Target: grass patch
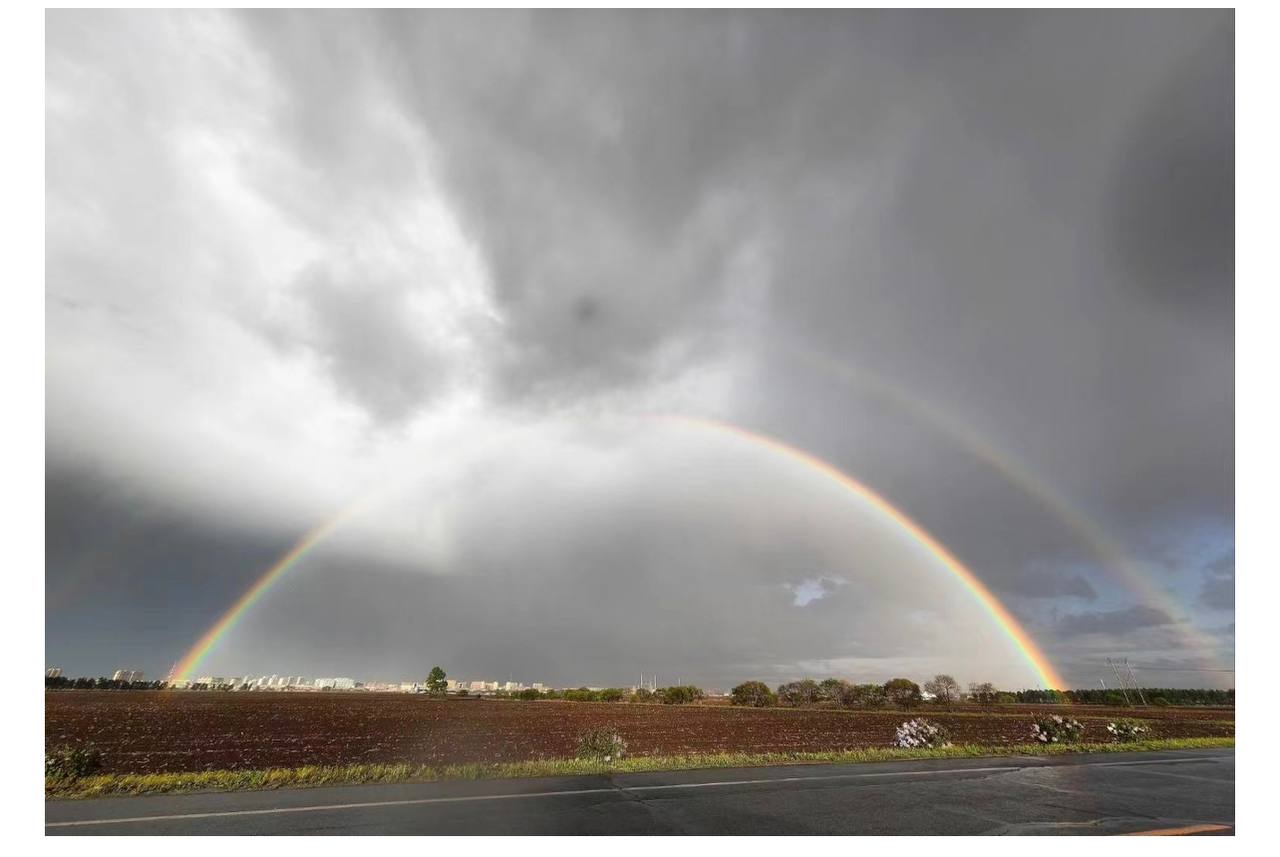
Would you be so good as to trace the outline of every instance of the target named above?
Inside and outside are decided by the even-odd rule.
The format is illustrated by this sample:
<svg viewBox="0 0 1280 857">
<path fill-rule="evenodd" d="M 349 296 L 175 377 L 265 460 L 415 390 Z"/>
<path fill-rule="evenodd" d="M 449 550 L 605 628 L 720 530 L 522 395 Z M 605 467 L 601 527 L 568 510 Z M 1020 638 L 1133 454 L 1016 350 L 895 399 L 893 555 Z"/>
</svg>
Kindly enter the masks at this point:
<svg viewBox="0 0 1280 857">
<path fill-rule="evenodd" d="M 614 762 L 566 759 L 489 764 L 466 764 L 435 767 L 404 764 L 378 765 L 312 766 L 258 770 L 230 770 L 152 774 L 108 774 L 66 779 L 46 777 L 46 799 L 73 799 L 110 796 L 209 791 L 235 791 L 379 783 L 421 782 L 577 775 L 600 775 L 654 771 L 818 763 L 856 763 L 927 759 L 1027 755 L 1039 756 L 1089 752 L 1123 752 L 1234 747 L 1235 738 L 1186 738 L 1182 739 L 1155 739 L 1123 744 L 1038 745 L 962 745 L 938 749 L 877 748 L 805 753 L 731 753 L 628 757 Z"/>
</svg>

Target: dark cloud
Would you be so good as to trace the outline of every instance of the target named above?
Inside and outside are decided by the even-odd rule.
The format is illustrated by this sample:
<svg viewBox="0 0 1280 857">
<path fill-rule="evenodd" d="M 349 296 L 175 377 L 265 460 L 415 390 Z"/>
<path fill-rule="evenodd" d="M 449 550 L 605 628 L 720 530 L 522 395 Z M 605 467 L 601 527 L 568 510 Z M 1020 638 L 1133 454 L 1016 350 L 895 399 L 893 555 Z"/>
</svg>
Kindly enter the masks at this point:
<svg viewBox="0 0 1280 857">
<path fill-rule="evenodd" d="M 1212 608 L 1226 610 L 1235 610 L 1235 554 L 1233 549 L 1212 562 L 1205 569 L 1199 597 L 1200 603 Z M 1230 624 L 1234 634 L 1234 623 Z"/>
<path fill-rule="evenodd" d="M 435 651 L 471 669 L 615 682 L 643 669 L 727 679 L 738 670 L 917 668 L 950 649 L 945 577 L 928 578 L 923 551 L 866 529 L 864 505 L 773 452 L 721 458 L 731 439 L 706 444 L 640 427 L 546 439 L 544 426 L 640 413 L 698 413 L 768 432 L 858 477 L 943 542 L 1085 679 L 1116 640 L 1194 660 L 1185 627 L 1205 609 L 1218 630 L 1232 607 L 1233 574 L 1199 565 L 1234 540 L 1233 19 L 1229 10 L 1027 12 L 50 13 L 47 30 L 48 423 L 50 472 L 97 474 L 64 481 L 50 501 L 50 593 L 103 544 L 138 587 L 164 573 L 213 580 L 173 622 L 192 636 L 273 545 L 376 489 L 420 486 L 379 519 L 364 519 L 304 587 L 271 599 L 226 652 L 226 669 L 250 669 L 255 653 L 290 653 L 300 665 L 416 671 L 411 652 Z M 116 536 L 92 523 L 136 504 L 172 508 L 179 539 L 163 557 L 128 526 Z M 49 622 L 60 652 L 134 607 L 83 602 L 76 622 Z M 1131 590 L 1135 572 L 1198 615 L 1174 619 Z M 989 676 L 1024 682 L 1026 672 L 991 655 Z M 917 606 L 892 580 L 899 566 L 920 585 Z M 805 580 L 825 596 L 793 605 Z"/>
<path fill-rule="evenodd" d="M 1215 307 L 1219 315 L 1229 313 L 1233 305 L 1234 221 L 1234 97 L 1234 62 L 1233 35 L 1230 20 L 1222 20 L 1217 28 L 1166 76 L 1123 148 L 1112 175 L 1111 207 L 1107 224 L 1116 255 L 1149 299 L 1174 306 L 1195 300 Z"/>
<path fill-rule="evenodd" d="M 445 357 L 434 350 L 427 326 L 415 326 L 415 316 L 410 303 L 412 289 L 403 283 L 369 281 L 339 282 L 330 271 L 311 269 L 298 278 L 293 287 L 296 298 L 303 308 L 303 327 L 295 340 L 284 344 L 301 345 L 311 350 L 325 366 L 343 395 L 364 407 L 380 423 L 394 424 L 405 420 L 453 381 Z"/>
<path fill-rule="evenodd" d="M 1096 601 L 1099 595 L 1088 579 L 1079 574 L 1060 571 L 1043 571 L 1012 576 L 1003 587 L 1003 592 L 1028 598 L 1051 599 L 1070 597 L 1088 601 Z"/>
<path fill-rule="evenodd" d="M 1175 620 L 1165 611 L 1155 608 L 1143 606 L 1134 606 L 1129 608 L 1085 613 L 1069 614 L 1061 619 L 1058 626 L 1058 631 L 1063 634 L 1107 634 L 1122 636 L 1142 629 L 1173 624 Z"/>
</svg>

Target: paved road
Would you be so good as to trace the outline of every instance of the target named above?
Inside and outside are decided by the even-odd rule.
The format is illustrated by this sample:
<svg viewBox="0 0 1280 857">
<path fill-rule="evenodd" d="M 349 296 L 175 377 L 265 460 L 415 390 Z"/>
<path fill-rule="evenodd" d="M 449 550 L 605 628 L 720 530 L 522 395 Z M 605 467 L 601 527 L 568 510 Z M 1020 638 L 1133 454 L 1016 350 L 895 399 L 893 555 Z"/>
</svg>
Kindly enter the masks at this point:
<svg viewBox="0 0 1280 857">
<path fill-rule="evenodd" d="M 1048 758 L 1023 757 L 873 764 L 795 766 L 493 781 L 383 785 L 46 802 L 47 834 L 982 834 L 1112 834 L 1165 830 L 1231 833 L 1234 825 L 1234 750 L 1219 749 L 1161 753 L 1103 754 Z"/>
</svg>

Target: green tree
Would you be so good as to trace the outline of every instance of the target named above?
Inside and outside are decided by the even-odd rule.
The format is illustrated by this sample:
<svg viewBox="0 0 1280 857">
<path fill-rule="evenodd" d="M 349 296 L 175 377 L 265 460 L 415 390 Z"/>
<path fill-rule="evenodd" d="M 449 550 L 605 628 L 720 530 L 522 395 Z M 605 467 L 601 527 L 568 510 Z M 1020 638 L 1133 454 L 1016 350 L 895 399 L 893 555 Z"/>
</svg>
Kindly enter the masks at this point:
<svg viewBox="0 0 1280 857">
<path fill-rule="evenodd" d="M 703 699 L 704 693 L 701 688 L 691 685 L 681 685 L 658 689 L 658 694 L 660 701 L 665 704 L 688 704 Z"/>
<path fill-rule="evenodd" d="M 838 705 L 842 704 L 847 691 L 850 687 L 849 683 L 843 680 L 829 677 L 818 684 L 818 700 L 824 703 L 830 703 Z"/>
<path fill-rule="evenodd" d="M 803 707 L 811 705 L 817 700 L 819 691 L 817 683 L 810 679 L 781 684 L 776 691 L 781 705 L 793 707 Z"/>
<path fill-rule="evenodd" d="M 876 709 L 883 708 L 886 703 L 885 691 L 882 685 L 874 684 L 859 684 L 850 686 L 844 697 L 843 702 L 846 707 L 855 707 Z"/>
<path fill-rule="evenodd" d="M 890 702 L 904 709 L 909 709 L 919 704 L 922 700 L 920 688 L 915 682 L 904 678 L 893 678 L 884 685 L 884 694 Z"/>
<path fill-rule="evenodd" d="M 757 681 L 748 681 L 734 687 L 731 693 L 731 701 L 733 705 L 755 707 L 771 707 L 777 705 L 777 697 L 764 682 Z"/>
<path fill-rule="evenodd" d="M 439 666 L 434 666 L 431 670 L 426 681 L 428 692 L 434 695 L 443 695 L 446 691 L 447 687 L 446 672 Z"/>
</svg>

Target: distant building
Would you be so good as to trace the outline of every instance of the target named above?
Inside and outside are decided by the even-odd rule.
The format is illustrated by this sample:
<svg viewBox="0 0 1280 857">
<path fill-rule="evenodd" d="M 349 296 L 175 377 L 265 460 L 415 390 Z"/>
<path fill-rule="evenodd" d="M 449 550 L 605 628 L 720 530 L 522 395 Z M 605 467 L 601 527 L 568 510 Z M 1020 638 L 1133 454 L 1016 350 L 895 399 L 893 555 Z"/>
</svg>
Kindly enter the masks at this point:
<svg viewBox="0 0 1280 857">
<path fill-rule="evenodd" d="M 142 681 L 144 677 L 143 671 L 138 671 L 123 669 L 119 669 L 113 675 L 113 680 L 118 681 L 132 682 L 137 681 Z"/>
<path fill-rule="evenodd" d="M 46 670 L 46 678 L 58 678 L 62 676 L 62 668 L 53 667 Z"/>
</svg>

